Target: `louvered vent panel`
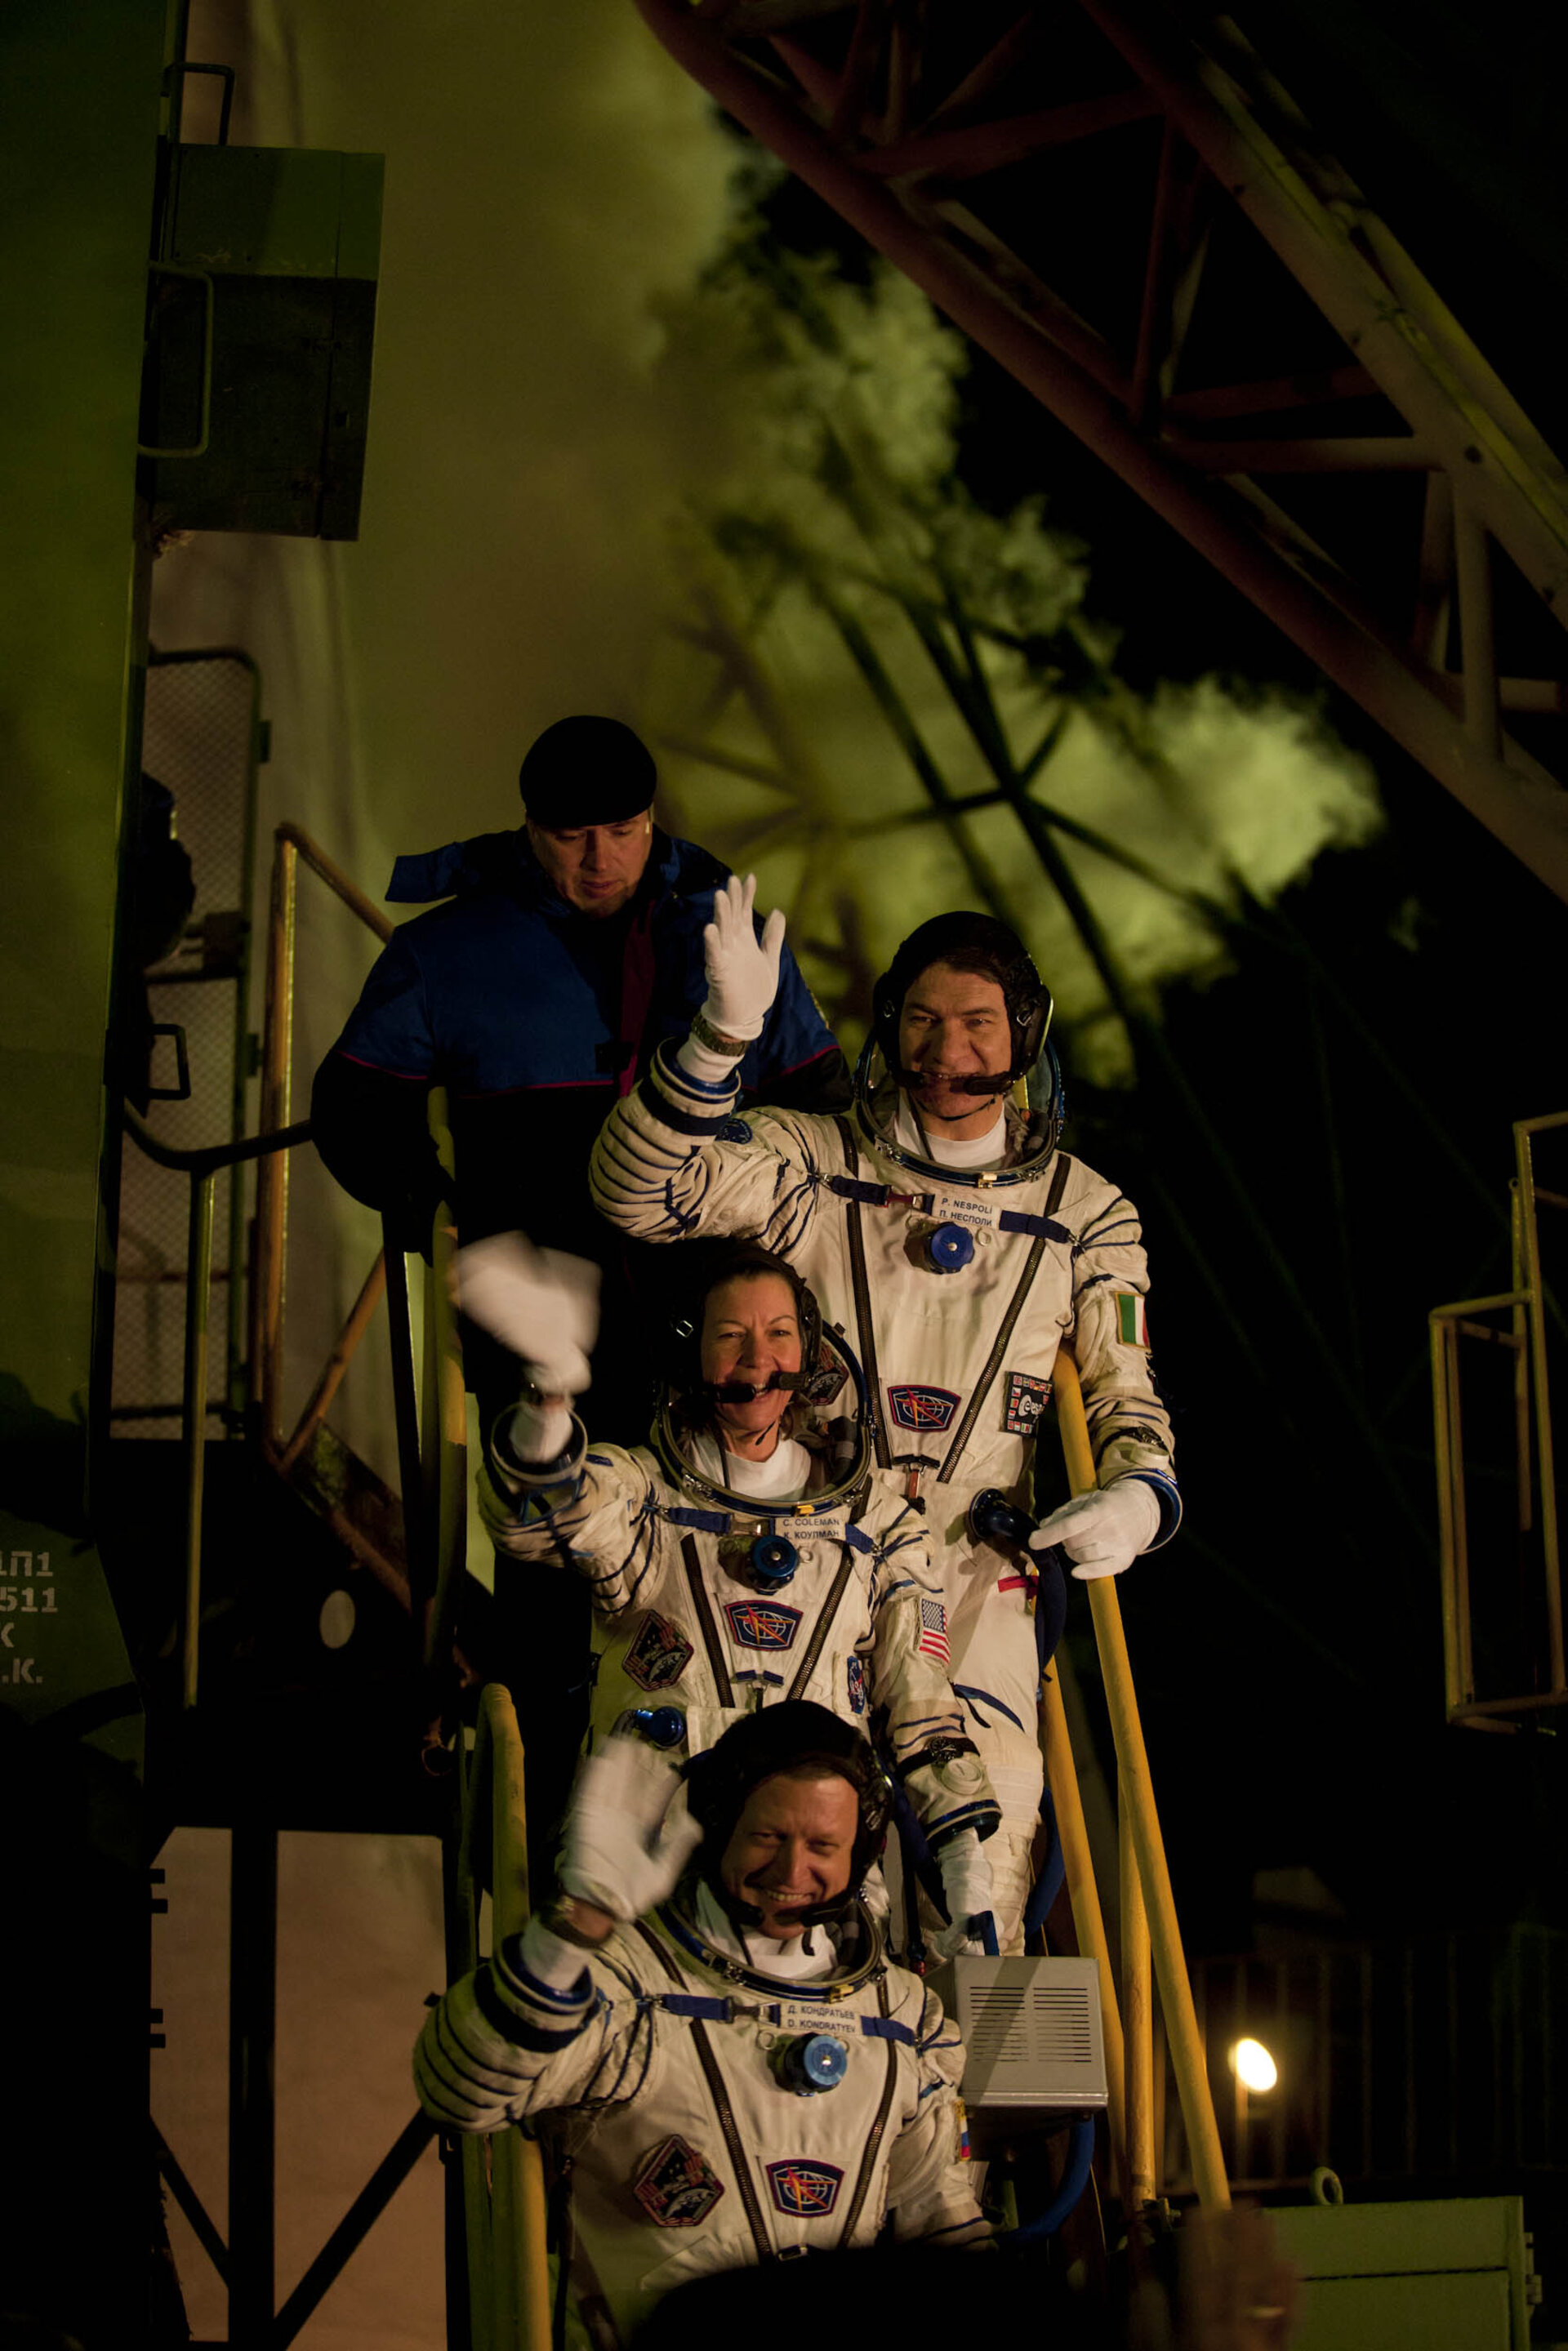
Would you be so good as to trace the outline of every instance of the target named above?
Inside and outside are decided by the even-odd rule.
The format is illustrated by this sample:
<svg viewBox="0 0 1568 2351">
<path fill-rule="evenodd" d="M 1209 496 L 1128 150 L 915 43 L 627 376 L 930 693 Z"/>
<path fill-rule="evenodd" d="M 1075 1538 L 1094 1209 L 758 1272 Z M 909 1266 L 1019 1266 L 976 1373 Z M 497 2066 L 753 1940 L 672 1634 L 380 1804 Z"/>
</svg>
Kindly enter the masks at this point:
<svg viewBox="0 0 1568 2351">
<path fill-rule="evenodd" d="M 963 2032 L 967 2054 L 962 2090 L 972 2116 L 991 2111 L 1020 2117 L 1025 2109 L 1051 2113 L 1092 2110 L 1107 2103 L 1096 1963 L 1082 1959 L 966 1959 L 936 1970 L 932 1983 Z"/>
</svg>

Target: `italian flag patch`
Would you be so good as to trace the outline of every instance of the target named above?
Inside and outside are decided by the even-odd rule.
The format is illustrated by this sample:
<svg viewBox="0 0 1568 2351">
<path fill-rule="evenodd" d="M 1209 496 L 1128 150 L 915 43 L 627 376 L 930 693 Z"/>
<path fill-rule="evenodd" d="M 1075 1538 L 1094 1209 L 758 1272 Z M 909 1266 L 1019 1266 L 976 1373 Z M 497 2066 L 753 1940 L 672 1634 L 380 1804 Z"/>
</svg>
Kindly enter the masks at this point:
<svg viewBox="0 0 1568 2351">
<path fill-rule="evenodd" d="M 1140 1295 L 1128 1293 L 1115 1293 L 1115 1304 L 1118 1324 L 1118 1335 L 1123 1343 L 1147 1350 L 1149 1343 L 1147 1331 L 1145 1302 Z"/>
</svg>

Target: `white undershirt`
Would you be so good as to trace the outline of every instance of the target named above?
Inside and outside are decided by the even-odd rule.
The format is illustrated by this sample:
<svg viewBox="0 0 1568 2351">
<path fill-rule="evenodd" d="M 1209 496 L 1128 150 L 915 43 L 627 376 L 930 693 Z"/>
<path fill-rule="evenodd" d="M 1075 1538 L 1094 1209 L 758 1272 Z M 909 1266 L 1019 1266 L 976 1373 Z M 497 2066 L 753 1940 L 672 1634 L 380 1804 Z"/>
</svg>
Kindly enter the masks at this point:
<svg viewBox="0 0 1568 2351">
<path fill-rule="evenodd" d="M 810 1479 L 811 1456 L 794 1439 L 780 1437 L 771 1456 L 759 1460 L 722 1448 L 711 1431 L 699 1431 L 687 1441 L 694 1467 L 713 1483 L 750 1499 L 787 1503 L 800 1499 Z"/>
<path fill-rule="evenodd" d="M 934 1164 L 956 1170 L 980 1170 L 1001 1166 L 1006 1161 L 1008 1143 L 1004 1106 L 998 1097 L 994 1122 L 977 1137 L 961 1138 L 925 1133 L 917 1122 L 905 1093 L 900 1090 L 894 1123 L 894 1137 L 900 1146 Z"/>
<path fill-rule="evenodd" d="M 835 1971 L 837 1954 L 827 1933 L 821 1926 L 811 1931 L 779 1941 L 747 1929 L 744 1948 L 735 1927 L 706 1884 L 698 1884 L 695 1920 L 706 1939 L 720 1951 L 741 1961 L 755 1972 L 770 1977 L 800 1981 L 817 1980 Z M 812 1946 L 809 1957 L 803 1947 L 809 1942 Z"/>
</svg>

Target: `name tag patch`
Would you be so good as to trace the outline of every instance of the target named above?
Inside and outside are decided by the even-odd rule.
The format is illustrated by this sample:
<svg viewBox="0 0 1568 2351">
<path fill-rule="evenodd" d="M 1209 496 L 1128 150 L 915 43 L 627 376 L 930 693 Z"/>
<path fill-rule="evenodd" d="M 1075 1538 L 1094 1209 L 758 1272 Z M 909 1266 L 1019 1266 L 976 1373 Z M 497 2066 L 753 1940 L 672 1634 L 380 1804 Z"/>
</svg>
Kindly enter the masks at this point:
<svg viewBox="0 0 1568 2351">
<path fill-rule="evenodd" d="M 641 1627 L 625 1655 L 625 1669 L 629 1677 L 643 1690 L 650 1692 L 665 1688 L 680 1679 L 695 1649 L 678 1623 L 651 1610 L 645 1613 Z"/>
<path fill-rule="evenodd" d="M 938 1387 L 917 1384 L 889 1386 L 888 1396 L 892 1416 L 896 1425 L 910 1431 L 945 1431 L 952 1421 L 962 1398 L 956 1393 Z"/>
<path fill-rule="evenodd" d="M 794 2218 L 813 2219 L 832 2212 L 843 2178 L 842 2170 L 833 2166 L 799 2158 L 780 2160 L 768 2165 L 767 2174 L 773 2200 L 779 2211 Z"/>
<path fill-rule="evenodd" d="M 725 2186 L 701 2151 L 674 2133 L 657 2144 L 641 2164 L 632 2188 L 635 2198 L 657 2226 L 686 2228 L 702 2224 L 725 2192 Z"/>
<path fill-rule="evenodd" d="M 842 2010 L 830 2003 L 803 2001 L 784 2001 L 771 2006 L 768 2011 L 769 2020 L 781 2032 L 795 2036 L 827 2032 L 845 2041 L 852 2039 L 858 2020 L 853 2014 L 847 2017 Z"/>
<path fill-rule="evenodd" d="M 793 1645 L 803 1612 L 777 1603 L 747 1600 L 726 1604 L 725 1611 L 735 1642 L 742 1647 L 762 1651 L 786 1651 Z"/>
<path fill-rule="evenodd" d="M 1051 1395 L 1051 1382 L 1046 1378 L 1023 1373 L 1009 1372 L 1005 1376 L 1004 1400 L 1005 1405 L 1004 1427 L 1009 1434 L 1033 1435 Z"/>
</svg>

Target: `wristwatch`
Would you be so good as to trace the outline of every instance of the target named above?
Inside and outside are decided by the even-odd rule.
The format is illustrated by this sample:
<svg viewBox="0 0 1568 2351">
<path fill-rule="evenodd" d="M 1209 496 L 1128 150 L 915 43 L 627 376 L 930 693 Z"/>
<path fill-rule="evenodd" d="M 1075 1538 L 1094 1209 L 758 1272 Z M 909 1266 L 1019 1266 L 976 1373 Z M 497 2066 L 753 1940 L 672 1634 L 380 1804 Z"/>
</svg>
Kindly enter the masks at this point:
<svg viewBox="0 0 1568 2351">
<path fill-rule="evenodd" d="M 587 1930 L 581 1920 L 580 1913 L 587 1909 L 601 1917 L 607 1915 L 600 1907 L 569 1893 L 556 1895 L 541 1914 L 541 1924 L 560 1940 L 586 1950 L 597 1950 L 608 1938 L 605 1934 L 595 1935 Z"/>
<path fill-rule="evenodd" d="M 698 1043 L 719 1055 L 737 1060 L 744 1057 L 754 1040 L 737 1040 L 716 1029 L 699 1010 L 692 1019 L 690 1032 Z"/>
</svg>

